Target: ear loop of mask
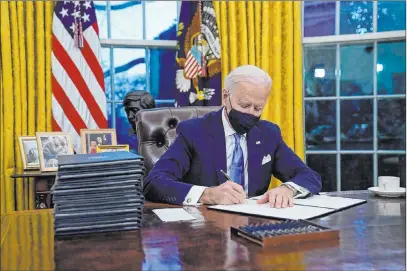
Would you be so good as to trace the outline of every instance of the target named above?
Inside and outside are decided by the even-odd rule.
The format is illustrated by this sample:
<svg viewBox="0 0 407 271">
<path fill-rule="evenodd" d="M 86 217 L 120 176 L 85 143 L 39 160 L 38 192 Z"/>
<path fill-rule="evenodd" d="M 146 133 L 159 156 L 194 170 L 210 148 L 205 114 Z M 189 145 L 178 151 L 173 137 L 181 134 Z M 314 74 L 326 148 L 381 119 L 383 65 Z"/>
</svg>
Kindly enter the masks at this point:
<svg viewBox="0 0 407 271">
<path fill-rule="evenodd" d="M 228 91 L 228 98 L 230 105 L 231 109 L 233 109 L 231 102 L 231 98 L 230 100 L 231 94 L 229 90 Z"/>
</svg>

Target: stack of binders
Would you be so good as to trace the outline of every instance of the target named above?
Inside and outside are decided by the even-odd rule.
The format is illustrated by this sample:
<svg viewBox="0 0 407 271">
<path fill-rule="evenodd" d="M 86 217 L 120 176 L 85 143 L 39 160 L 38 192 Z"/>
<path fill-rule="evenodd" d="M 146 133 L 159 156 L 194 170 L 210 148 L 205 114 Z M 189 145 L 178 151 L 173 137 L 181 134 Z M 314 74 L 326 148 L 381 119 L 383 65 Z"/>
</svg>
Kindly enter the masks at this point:
<svg viewBox="0 0 407 271">
<path fill-rule="evenodd" d="M 54 204 L 54 225 L 55 235 L 66 235 L 101 232 L 129 230 L 139 229 L 141 226 L 143 209 L 145 200 L 142 194 L 143 178 L 145 171 L 143 157 L 129 152 L 107 152 L 95 154 L 86 154 L 58 156 L 58 170 L 55 183 L 51 190 Z"/>
</svg>

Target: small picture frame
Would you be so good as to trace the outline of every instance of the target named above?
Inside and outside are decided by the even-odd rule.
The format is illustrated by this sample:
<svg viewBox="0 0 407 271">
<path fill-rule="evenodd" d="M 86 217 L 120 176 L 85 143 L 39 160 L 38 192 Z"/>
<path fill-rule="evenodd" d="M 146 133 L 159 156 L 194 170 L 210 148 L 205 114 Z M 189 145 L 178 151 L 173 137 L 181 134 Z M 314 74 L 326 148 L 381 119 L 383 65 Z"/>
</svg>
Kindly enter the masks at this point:
<svg viewBox="0 0 407 271">
<path fill-rule="evenodd" d="M 97 147 L 99 146 L 110 145 L 117 145 L 116 130 L 114 129 L 81 129 L 80 133 L 81 141 L 81 148 L 82 154 L 97 153 Z"/>
<path fill-rule="evenodd" d="M 37 141 L 35 136 L 19 136 L 19 143 L 24 170 L 38 170 L 40 169 L 40 165 L 38 149 Z"/>
<path fill-rule="evenodd" d="M 130 145 L 124 144 L 122 145 L 107 145 L 97 146 L 97 153 L 108 152 L 128 151 L 130 151 L 129 146 Z"/>
<path fill-rule="evenodd" d="M 72 146 L 71 138 L 69 133 L 55 132 L 37 132 L 36 135 L 40 163 L 40 167 L 41 171 L 57 171 L 58 167 L 58 161 L 57 157 L 61 155 L 70 155 L 74 154 Z"/>
</svg>

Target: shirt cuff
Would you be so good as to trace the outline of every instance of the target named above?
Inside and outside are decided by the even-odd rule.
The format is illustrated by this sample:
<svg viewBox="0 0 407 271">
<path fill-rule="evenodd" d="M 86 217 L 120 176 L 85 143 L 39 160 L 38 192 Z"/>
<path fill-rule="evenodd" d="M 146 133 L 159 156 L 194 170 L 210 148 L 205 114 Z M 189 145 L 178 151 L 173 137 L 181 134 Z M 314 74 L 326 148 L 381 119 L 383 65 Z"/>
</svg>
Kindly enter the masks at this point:
<svg viewBox="0 0 407 271">
<path fill-rule="evenodd" d="M 186 196 L 184 201 L 183 204 L 186 205 L 198 205 L 198 202 L 204 191 L 207 187 L 203 186 L 199 186 L 193 185 L 190 190 Z"/>
<path fill-rule="evenodd" d="M 295 191 L 294 198 L 299 198 L 304 197 L 310 194 L 310 191 L 307 189 L 294 183 L 295 182 L 286 182 L 281 185 L 289 186 L 288 187 L 293 189 Z"/>
</svg>

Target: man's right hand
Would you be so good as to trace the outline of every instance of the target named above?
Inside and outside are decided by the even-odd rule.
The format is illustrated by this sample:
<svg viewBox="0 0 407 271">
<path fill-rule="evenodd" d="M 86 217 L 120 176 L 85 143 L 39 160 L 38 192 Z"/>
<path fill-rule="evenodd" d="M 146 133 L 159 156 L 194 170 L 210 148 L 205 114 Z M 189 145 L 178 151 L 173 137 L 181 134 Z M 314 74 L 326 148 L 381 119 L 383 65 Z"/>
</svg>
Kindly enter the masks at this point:
<svg viewBox="0 0 407 271">
<path fill-rule="evenodd" d="M 244 203 L 246 199 L 246 195 L 242 186 L 231 181 L 228 181 L 218 186 L 205 189 L 199 201 L 200 202 L 206 204 L 219 204 L 226 205 Z"/>
</svg>

